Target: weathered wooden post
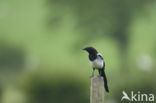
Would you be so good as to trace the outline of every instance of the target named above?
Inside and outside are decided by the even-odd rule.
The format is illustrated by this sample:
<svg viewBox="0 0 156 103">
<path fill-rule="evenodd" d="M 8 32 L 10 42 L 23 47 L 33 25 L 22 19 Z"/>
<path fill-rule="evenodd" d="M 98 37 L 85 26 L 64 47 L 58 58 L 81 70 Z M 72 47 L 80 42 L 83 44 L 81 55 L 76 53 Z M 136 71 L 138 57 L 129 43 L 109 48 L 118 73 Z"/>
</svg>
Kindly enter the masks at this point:
<svg viewBox="0 0 156 103">
<path fill-rule="evenodd" d="M 103 77 L 92 77 L 91 80 L 90 97 L 90 103 L 104 103 L 104 84 Z"/>
</svg>

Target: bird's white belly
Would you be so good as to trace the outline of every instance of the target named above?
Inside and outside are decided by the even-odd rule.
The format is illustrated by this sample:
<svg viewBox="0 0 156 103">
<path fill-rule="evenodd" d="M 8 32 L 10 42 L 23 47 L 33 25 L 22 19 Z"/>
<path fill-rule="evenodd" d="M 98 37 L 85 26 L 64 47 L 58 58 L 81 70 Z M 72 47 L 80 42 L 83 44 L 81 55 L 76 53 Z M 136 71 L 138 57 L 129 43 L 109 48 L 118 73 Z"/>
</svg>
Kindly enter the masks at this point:
<svg viewBox="0 0 156 103">
<path fill-rule="evenodd" d="M 103 67 L 103 59 L 102 61 L 99 57 L 98 59 L 94 59 L 96 60 L 90 62 L 93 68 L 98 69 L 102 69 Z"/>
</svg>

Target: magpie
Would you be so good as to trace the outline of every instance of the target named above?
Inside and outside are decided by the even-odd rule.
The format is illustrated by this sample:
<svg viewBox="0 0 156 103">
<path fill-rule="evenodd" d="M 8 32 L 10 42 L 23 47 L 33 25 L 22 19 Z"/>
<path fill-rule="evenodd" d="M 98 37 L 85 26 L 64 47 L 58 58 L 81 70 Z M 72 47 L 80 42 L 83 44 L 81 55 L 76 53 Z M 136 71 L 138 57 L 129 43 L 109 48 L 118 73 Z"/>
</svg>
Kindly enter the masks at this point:
<svg viewBox="0 0 156 103">
<path fill-rule="evenodd" d="M 99 73 L 99 76 L 102 76 L 104 81 L 104 85 L 106 92 L 109 92 L 107 81 L 106 75 L 104 69 L 105 71 L 105 64 L 104 60 L 102 56 L 95 48 L 91 47 L 87 47 L 82 50 L 84 50 L 88 52 L 89 54 L 89 60 L 93 69 L 92 74 L 91 78 L 92 76 L 93 78 L 95 69 L 97 69 Z"/>
</svg>

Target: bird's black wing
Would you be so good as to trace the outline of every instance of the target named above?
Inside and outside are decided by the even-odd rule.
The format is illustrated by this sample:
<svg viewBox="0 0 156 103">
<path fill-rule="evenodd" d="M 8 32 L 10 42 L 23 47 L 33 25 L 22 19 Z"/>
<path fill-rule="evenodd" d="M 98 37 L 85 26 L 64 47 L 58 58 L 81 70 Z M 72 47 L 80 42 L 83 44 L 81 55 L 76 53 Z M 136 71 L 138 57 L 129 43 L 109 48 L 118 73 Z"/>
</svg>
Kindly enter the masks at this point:
<svg viewBox="0 0 156 103">
<path fill-rule="evenodd" d="M 98 70 L 100 71 L 99 72 L 100 76 L 102 76 L 104 81 L 104 85 L 106 92 L 109 92 L 108 86 L 107 79 L 104 69 L 105 69 L 105 63 L 103 58 L 101 54 L 100 53 L 96 54 L 103 60 L 103 68 Z"/>
<path fill-rule="evenodd" d="M 99 56 L 103 61 L 103 67 L 105 70 L 105 62 L 101 54 L 99 53 L 96 55 Z"/>
<path fill-rule="evenodd" d="M 101 54 L 98 54 L 98 55 L 103 61 L 103 58 Z"/>
</svg>

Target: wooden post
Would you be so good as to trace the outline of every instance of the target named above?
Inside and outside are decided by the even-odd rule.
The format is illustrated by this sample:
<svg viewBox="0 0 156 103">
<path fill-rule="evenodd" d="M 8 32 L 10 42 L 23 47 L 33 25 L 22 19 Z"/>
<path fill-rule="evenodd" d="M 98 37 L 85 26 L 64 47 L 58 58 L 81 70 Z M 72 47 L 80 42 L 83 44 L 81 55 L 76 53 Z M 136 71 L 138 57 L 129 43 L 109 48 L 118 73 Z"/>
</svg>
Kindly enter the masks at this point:
<svg viewBox="0 0 156 103">
<path fill-rule="evenodd" d="M 90 98 L 90 103 L 104 103 L 104 82 L 102 77 L 93 77 L 91 78 L 91 82 L 90 95 L 91 93 Z"/>
</svg>

